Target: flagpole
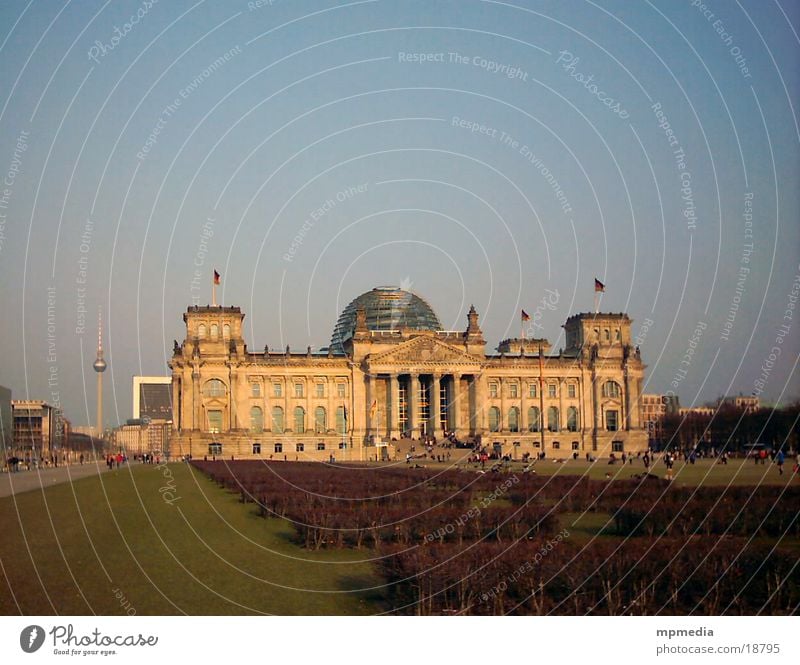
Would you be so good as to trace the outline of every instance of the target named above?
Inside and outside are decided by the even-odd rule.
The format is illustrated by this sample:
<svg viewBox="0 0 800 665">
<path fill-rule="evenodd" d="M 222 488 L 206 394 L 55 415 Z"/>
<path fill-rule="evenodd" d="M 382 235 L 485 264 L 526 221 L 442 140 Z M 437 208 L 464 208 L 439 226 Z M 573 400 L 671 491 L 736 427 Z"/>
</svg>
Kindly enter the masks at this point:
<svg viewBox="0 0 800 665">
<path fill-rule="evenodd" d="M 217 306 L 216 299 L 216 281 L 215 276 L 213 271 L 212 273 L 212 307 L 216 307 Z"/>
<path fill-rule="evenodd" d="M 595 290 L 594 297 L 594 313 L 598 315 L 599 309 L 599 292 L 596 288 Z"/>
</svg>

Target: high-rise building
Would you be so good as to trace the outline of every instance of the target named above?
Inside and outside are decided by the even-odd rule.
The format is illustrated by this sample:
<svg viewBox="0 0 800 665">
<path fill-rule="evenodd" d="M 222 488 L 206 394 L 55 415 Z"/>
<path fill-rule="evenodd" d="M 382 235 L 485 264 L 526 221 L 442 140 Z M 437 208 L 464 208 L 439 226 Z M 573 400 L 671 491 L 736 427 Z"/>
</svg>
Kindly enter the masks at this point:
<svg viewBox="0 0 800 665">
<path fill-rule="evenodd" d="M 56 453 L 63 443 L 64 426 L 60 410 L 41 400 L 11 400 L 12 409 L 14 440 L 14 454 L 23 458 L 39 459 L 48 458 Z"/>
<path fill-rule="evenodd" d="M 0 386 L 0 459 L 5 459 L 6 456 L 10 456 L 10 452 L 13 447 L 13 422 L 11 402 L 12 393 L 10 389 Z"/>
<path fill-rule="evenodd" d="M 133 376 L 133 420 L 143 419 L 172 421 L 172 392 L 171 388 L 172 378 L 168 376 Z"/>
</svg>

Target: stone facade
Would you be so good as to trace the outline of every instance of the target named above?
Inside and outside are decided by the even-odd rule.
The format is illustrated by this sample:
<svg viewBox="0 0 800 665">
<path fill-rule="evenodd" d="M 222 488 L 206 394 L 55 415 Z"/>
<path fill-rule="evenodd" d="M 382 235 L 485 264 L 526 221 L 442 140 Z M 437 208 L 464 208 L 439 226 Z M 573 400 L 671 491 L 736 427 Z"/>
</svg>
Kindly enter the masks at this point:
<svg viewBox="0 0 800 665">
<path fill-rule="evenodd" d="M 414 328 L 374 329 L 366 323 L 375 319 L 362 309 L 357 310 L 352 329 L 339 344 L 318 352 L 249 351 L 242 336 L 243 312 L 237 307 L 190 307 L 185 314 L 186 338 L 176 345 L 169 365 L 172 371 L 173 431 L 170 448 L 172 456 L 309 460 L 363 461 L 394 457 L 393 441 L 454 433 L 460 441 L 479 441 L 491 450 L 516 459 L 544 451 L 547 457 L 566 457 L 573 454 L 601 456 L 647 450 L 647 431 L 641 423 L 639 404 L 644 368 L 638 350 L 631 345 L 631 321 L 626 314 L 577 314 L 566 321 L 566 348 L 554 355 L 546 340 L 504 340 L 496 353 L 488 353 L 475 309 L 470 309 L 466 330 L 457 332 Z"/>
</svg>

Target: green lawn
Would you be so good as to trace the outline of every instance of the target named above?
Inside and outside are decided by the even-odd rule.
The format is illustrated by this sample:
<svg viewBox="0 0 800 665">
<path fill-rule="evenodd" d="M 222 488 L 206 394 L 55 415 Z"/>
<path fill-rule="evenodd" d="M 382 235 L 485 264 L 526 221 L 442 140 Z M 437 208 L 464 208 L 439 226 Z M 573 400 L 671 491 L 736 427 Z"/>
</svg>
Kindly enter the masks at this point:
<svg viewBox="0 0 800 665">
<path fill-rule="evenodd" d="M 206 477 L 179 463 L 166 467 L 136 465 L 96 477 L 0 499 L 0 519 L 5 526 L 0 545 L 0 614 L 124 614 L 132 608 L 139 614 L 230 614 L 253 613 L 300 614 L 368 614 L 381 611 L 381 591 L 352 591 L 379 586 L 382 582 L 371 564 L 358 561 L 369 557 L 369 550 L 311 553 L 292 543 L 293 528 L 283 521 L 258 518 L 252 504 L 240 504 L 237 496 L 220 489 Z M 170 506 L 162 496 L 174 500 Z"/>
<path fill-rule="evenodd" d="M 779 475 L 778 467 L 769 463 L 756 465 L 753 461 L 734 459 L 724 466 L 710 460 L 699 460 L 693 465 L 680 461 L 675 463 L 673 470 L 675 487 L 716 486 L 739 485 L 754 486 L 766 484 L 773 485 L 784 485 L 788 483 L 800 483 L 800 477 L 792 473 L 793 461 L 788 461 L 784 464 L 783 475 Z M 642 473 L 646 470 L 641 459 L 634 459 L 633 464 L 622 465 L 620 461 L 610 466 L 607 459 L 602 459 L 592 464 L 581 459 L 575 460 L 570 459 L 562 464 L 549 459 L 537 461 L 533 468 L 538 476 L 548 476 L 556 474 L 586 476 L 593 479 L 605 479 L 608 473 L 611 479 L 630 479 L 633 475 Z M 665 478 L 666 468 L 662 461 L 650 466 L 650 473 Z M 523 465 L 517 461 L 510 465 L 510 472 L 518 473 L 522 471 Z M 480 468 L 481 466 L 472 464 L 460 467 L 468 470 Z M 426 466 L 436 468 L 445 466 L 434 463 Z M 486 470 L 490 468 L 491 464 L 487 463 Z"/>
</svg>

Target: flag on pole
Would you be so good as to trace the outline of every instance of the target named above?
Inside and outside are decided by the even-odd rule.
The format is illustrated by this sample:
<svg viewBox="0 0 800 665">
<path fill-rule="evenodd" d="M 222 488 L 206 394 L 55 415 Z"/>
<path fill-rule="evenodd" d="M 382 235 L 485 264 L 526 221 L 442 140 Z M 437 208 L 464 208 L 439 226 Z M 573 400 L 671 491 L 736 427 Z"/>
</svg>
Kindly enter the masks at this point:
<svg viewBox="0 0 800 665">
<path fill-rule="evenodd" d="M 595 292 L 604 292 L 605 288 L 605 286 L 601 281 L 596 278 L 595 277 L 594 283 L 595 281 Z"/>
<path fill-rule="evenodd" d="M 213 281 L 214 285 L 220 285 L 221 277 L 221 276 L 215 269 L 213 272 Z"/>
<path fill-rule="evenodd" d="M 521 311 L 521 320 L 524 322 L 530 320 L 530 316 L 526 313 L 524 309 L 522 310 Z"/>
</svg>

